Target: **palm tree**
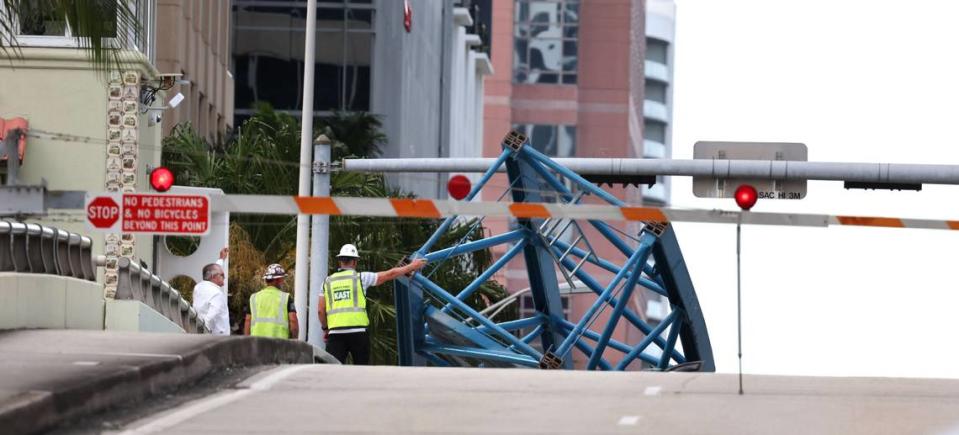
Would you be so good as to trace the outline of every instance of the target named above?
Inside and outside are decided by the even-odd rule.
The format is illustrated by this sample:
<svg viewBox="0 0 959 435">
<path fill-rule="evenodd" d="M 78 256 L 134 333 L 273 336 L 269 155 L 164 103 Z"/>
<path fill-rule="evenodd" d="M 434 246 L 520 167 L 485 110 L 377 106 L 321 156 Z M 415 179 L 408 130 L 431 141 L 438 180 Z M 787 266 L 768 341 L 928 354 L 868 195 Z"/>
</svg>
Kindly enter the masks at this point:
<svg viewBox="0 0 959 435">
<path fill-rule="evenodd" d="M 20 46 L 16 34 L 63 34 L 68 27 L 71 36 L 75 38 L 80 48 L 86 52 L 90 61 L 101 71 L 119 68 L 127 56 L 124 49 L 127 34 L 139 41 L 141 28 L 136 11 L 129 0 L 0 0 L 0 53 L 17 57 L 21 54 Z"/>
</svg>

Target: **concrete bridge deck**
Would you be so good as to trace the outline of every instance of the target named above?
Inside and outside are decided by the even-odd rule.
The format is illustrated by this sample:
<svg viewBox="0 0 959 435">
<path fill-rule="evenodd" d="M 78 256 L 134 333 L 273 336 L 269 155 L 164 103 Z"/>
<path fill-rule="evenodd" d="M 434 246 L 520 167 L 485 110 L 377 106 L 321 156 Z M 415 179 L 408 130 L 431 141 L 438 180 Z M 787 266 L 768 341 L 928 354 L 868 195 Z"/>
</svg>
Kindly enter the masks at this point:
<svg viewBox="0 0 959 435">
<path fill-rule="evenodd" d="M 208 374 L 230 367 L 254 366 L 283 363 L 311 363 L 314 359 L 314 348 L 304 342 L 243 337 L 218 337 L 209 335 L 70 330 L 0 330 L 0 433 L 28 433 L 40 431 L 122 404 L 131 404 L 190 385 Z"/>
<path fill-rule="evenodd" d="M 541 433 L 584 434 L 605 433 L 702 434 L 959 434 L 959 380 L 745 376 L 745 395 L 739 396 L 737 375 L 692 373 L 545 371 L 518 369 L 413 368 L 316 365 L 312 366 L 287 366 L 264 372 L 228 390 L 131 423 L 124 433 L 458 433 Z"/>
<path fill-rule="evenodd" d="M 366 367 L 302 364 L 250 371 L 251 379 L 234 378 L 207 390 L 193 388 L 197 380 L 230 367 L 312 361 L 312 348 L 302 342 L 202 335 L 60 330 L 0 331 L 0 433 L 30 433 L 57 427 L 60 433 L 99 433 L 106 427 L 88 417 L 94 415 L 110 421 L 109 432 L 134 433 L 658 433 L 687 434 L 959 434 L 959 380 L 875 378 L 845 378 L 745 376 L 745 395 L 739 397 L 736 374 L 686 373 L 550 371 L 515 369 Z"/>
</svg>

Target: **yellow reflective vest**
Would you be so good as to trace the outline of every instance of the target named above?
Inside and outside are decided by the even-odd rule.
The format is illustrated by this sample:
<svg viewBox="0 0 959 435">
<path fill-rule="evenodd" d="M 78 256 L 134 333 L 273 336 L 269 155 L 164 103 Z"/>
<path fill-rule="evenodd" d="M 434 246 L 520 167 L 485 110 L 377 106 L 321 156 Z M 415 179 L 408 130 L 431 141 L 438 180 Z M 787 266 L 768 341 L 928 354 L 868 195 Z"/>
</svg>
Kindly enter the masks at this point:
<svg viewBox="0 0 959 435">
<path fill-rule="evenodd" d="M 332 329 L 354 328 L 365 327 L 370 324 L 366 310 L 366 300 L 359 273 L 353 270 L 343 270 L 329 276 L 324 285 L 324 295 L 327 318 L 327 328 Z"/>
<path fill-rule="evenodd" d="M 277 338 L 289 339 L 289 321 L 287 309 L 290 295 L 272 286 L 268 286 L 250 297 L 251 325 L 250 332 L 252 336 Z"/>
</svg>

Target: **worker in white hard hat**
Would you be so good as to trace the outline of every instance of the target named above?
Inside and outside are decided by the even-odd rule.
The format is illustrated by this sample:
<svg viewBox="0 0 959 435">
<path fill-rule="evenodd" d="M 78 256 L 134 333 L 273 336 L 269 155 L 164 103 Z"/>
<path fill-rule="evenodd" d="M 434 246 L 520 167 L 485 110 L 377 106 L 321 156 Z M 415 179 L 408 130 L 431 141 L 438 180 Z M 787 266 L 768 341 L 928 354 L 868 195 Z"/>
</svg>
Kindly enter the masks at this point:
<svg viewBox="0 0 959 435">
<path fill-rule="evenodd" d="M 365 289 L 388 282 L 398 277 L 412 273 L 424 267 L 428 263 L 424 258 L 414 259 L 408 264 L 380 272 L 356 272 L 359 255 L 356 246 L 349 244 L 344 244 L 337 255 L 338 271 L 329 275 L 325 282 L 318 307 L 320 320 L 323 326 L 327 352 L 345 364 L 349 355 L 355 365 L 369 365 L 369 337 L 367 331 L 369 320 L 366 310 L 366 296 Z"/>
<path fill-rule="evenodd" d="M 267 268 L 263 276 L 267 286 L 250 297 L 249 304 L 245 319 L 244 334 L 254 336 L 285 339 L 298 337 L 298 321 L 293 300 L 288 293 L 281 290 L 286 276 L 284 268 L 278 264 L 271 264 Z"/>
</svg>

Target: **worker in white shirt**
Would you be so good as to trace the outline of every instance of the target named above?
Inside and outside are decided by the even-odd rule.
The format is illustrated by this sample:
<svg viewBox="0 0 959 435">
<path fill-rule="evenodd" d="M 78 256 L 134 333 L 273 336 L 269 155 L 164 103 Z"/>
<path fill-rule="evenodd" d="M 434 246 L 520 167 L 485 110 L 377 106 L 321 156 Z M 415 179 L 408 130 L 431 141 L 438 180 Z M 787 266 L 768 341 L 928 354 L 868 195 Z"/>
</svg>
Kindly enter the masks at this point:
<svg viewBox="0 0 959 435">
<path fill-rule="evenodd" d="M 229 307 L 226 291 L 223 287 L 226 275 L 226 262 L 229 252 L 229 248 L 223 248 L 219 255 L 219 260 L 203 267 L 202 272 L 203 280 L 193 288 L 193 306 L 208 331 L 214 335 L 230 335 Z"/>
</svg>

